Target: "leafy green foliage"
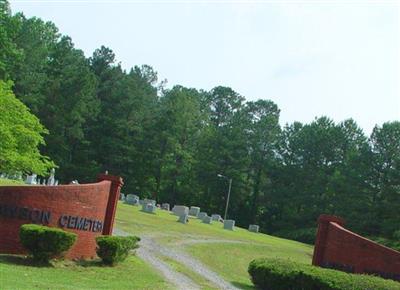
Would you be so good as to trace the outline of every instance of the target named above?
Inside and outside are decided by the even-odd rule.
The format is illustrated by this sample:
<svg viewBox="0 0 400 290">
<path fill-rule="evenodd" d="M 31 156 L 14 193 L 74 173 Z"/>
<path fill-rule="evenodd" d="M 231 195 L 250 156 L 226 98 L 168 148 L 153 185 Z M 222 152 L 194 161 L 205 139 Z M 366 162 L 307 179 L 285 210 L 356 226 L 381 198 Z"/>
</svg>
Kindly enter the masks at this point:
<svg viewBox="0 0 400 290">
<path fill-rule="evenodd" d="M 5 82 L 0 80 L 0 172 L 14 173 L 15 172 L 34 172 L 40 174 L 45 174 L 54 164 L 50 161 L 48 157 L 41 155 L 39 150 L 39 146 L 44 144 L 43 135 L 49 132 L 40 124 L 39 119 L 30 113 L 28 108 L 20 101 L 15 97 L 11 89 L 12 82 Z"/>
<path fill-rule="evenodd" d="M 304 229 L 299 229 L 287 230 L 287 229 L 275 232 L 273 234 L 280 237 L 297 241 L 313 245 L 315 241 L 317 232 L 317 228 L 302 228 Z"/>
<path fill-rule="evenodd" d="M 208 91 L 176 86 L 166 90 L 153 68 L 147 65 L 136 66 L 125 72 L 112 50 L 103 46 L 95 50 L 89 59 L 80 51 L 68 36 L 61 35 L 54 24 L 37 18 L 28 18 L 20 13 L 12 15 L 7 1 L 0 1 L 0 79 L 14 81 L 14 95 L 24 103 L 48 130 L 49 135 L 40 130 L 39 135 L 22 144 L 34 152 L 38 147 L 58 165 L 57 177 L 62 183 L 77 179 L 81 182 L 93 181 L 95 175 L 106 170 L 125 179 L 124 191 L 154 198 L 159 202 L 195 204 L 208 212 L 223 213 L 226 203 L 228 187 L 227 180 L 218 178 L 217 173 L 233 179 L 228 216 L 235 219 L 238 225 L 259 224 L 261 231 L 270 233 L 281 232 L 301 240 L 311 242 L 311 235 L 300 234 L 297 229 L 315 228 L 318 216 L 322 213 L 339 215 L 346 219 L 348 228 L 365 235 L 393 239 L 393 234 L 398 228 L 398 205 L 400 201 L 400 122 L 389 122 L 375 128 L 370 136 L 366 136 L 353 119 L 337 123 L 324 115 L 306 124 L 295 122 L 281 127 L 279 123 L 280 111 L 277 105 L 269 100 L 246 101 L 245 97 L 228 87 L 218 86 Z M 50 160 L 34 154 L 32 160 L 10 153 L 20 149 L 11 138 L 15 123 L 1 124 L 0 157 L 0 171 L 33 171 L 44 174 Z"/>
<path fill-rule="evenodd" d="M 139 247 L 138 243 L 140 240 L 140 238 L 135 236 L 129 236 L 125 237 L 117 236 L 101 236 L 96 238 L 96 242 L 98 246 L 97 251 L 98 256 L 101 258 L 104 264 L 111 265 L 124 261 L 127 257 L 130 251 Z"/>
<path fill-rule="evenodd" d="M 71 247 L 74 243 L 76 239 L 76 234 L 64 231 L 60 229 L 54 228 L 33 224 L 23 224 L 20 229 L 20 240 L 22 244 L 28 251 L 32 256 L 35 261 L 44 263 L 49 262 L 50 259 L 54 258 L 58 258 Z"/>
<path fill-rule="evenodd" d="M 372 276 L 353 274 L 349 274 L 339 271 L 321 268 L 305 264 L 297 263 L 289 260 L 271 259 L 260 258 L 252 261 L 249 265 L 248 271 L 254 284 L 260 289 L 287 290 L 294 289 L 310 290 L 308 289 L 329 290 L 378 289 L 398 289 L 400 284 L 396 282 Z"/>
</svg>

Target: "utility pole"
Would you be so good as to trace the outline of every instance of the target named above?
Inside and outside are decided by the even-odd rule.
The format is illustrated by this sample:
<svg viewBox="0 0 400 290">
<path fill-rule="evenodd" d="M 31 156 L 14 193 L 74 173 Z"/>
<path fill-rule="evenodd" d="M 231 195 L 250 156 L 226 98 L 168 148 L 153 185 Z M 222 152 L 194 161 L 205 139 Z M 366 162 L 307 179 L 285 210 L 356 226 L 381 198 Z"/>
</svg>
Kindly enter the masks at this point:
<svg viewBox="0 0 400 290">
<path fill-rule="evenodd" d="M 218 177 L 228 179 L 226 180 L 230 180 L 229 181 L 228 196 L 227 197 L 225 211 L 224 216 L 224 220 L 226 220 L 227 216 L 229 203 L 230 199 L 231 188 L 232 184 L 232 178 L 229 178 L 223 175 L 219 174 L 217 174 Z"/>
</svg>

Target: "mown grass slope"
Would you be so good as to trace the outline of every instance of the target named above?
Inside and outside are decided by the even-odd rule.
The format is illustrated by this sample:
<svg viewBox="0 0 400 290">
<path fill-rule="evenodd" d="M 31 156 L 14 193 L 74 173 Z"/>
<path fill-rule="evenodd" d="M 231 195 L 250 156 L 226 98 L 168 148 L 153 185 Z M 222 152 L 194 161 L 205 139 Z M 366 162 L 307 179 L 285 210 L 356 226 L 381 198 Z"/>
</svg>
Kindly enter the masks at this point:
<svg viewBox="0 0 400 290">
<path fill-rule="evenodd" d="M 22 181 L 16 180 L 12 180 L 8 179 L 0 178 L 0 186 L 18 185 L 24 185 L 24 182 Z"/>
<path fill-rule="evenodd" d="M 313 250 L 312 246 L 259 233 L 253 233 L 241 228 L 236 227 L 235 231 L 224 230 L 221 223 L 205 224 L 196 218 L 191 218 L 188 224 L 177 223 L 177 217 L 166 211 L 158 210 L 156 214 L 150 214 L 140 211 L 140 207 L 127 205 L 119 202 L 116 221 L 116 227 L 125 231 L 139 236 L 143 234 L 152 235 L 158 242 L 184 250 L 200 260 L 210 268 L 218 273 L 228 281 L 241 288 L 253 289 L 247 270 L 250 260 L 261 257 L 271 257 L 290 258 L 298 262 L 310 264 Z"/>
<path fill-rule="evenodd" d="M 114 267 L 103 266 L 97 261 L 78 263 L 70 261 L 61 261 L 53 263 L 53 266 L 41 267 L 31 265 L 31 261 L 22 256 L 0 255 L 0 289 L 155 289 L 173 289 L 157 272 L 137 257 L 132 256 L 122 263 Z"/>
</svg>

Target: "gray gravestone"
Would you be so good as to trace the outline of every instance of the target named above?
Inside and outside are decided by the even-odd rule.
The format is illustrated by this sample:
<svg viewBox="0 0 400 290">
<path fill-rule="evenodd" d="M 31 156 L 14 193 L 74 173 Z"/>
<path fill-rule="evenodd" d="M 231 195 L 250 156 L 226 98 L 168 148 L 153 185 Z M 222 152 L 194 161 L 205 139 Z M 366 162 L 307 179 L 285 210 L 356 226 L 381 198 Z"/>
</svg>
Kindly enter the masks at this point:
<svg viewBox="0 0 400 290">
<path fill-rule="evenodd" d="M 185 224 L 188 222 L 188 215 L 186 214 L 184 214 L 179 217 L 178 222 Z"/>
<path fill-rule="evenodd" d="M 218 221 L 218 222 L 222 220 L 221 216 L 217 214 L 212 214 L 211 216 L 213 221 Z"/>
<path fill-rule="evenodd" d="M 249 225 L 249 226 L 248 230 L 252 232 L 258 233 L 259 231 L 259 226 L 257 225 Z"/>
<path fill-rule="evenodd" d="M 121 193 L 120 194 L 120 198 L 118 198 L 122 201 L 126 200 L 125 199 L 125 194 Z"/>
<path fill-rule="evenodd" d="M 169 211 L 170 210 L 170 206 L 169 203 L 164 203 L 161 205 L 161 209 Z"/>
<path fill-rule="evenodd" d="M 144 200 L 144 204 L 151 204 L 155 206 L 156 206 L 156 201 L 154 200 L 149 199 L 145 198 Z"/>
<path fill-rule="evenodd" d="M 172 210 L 175 215 L 180 216 L 184 214 L 188 214 L 189 212 L 189 211 L 188 207 L 180 205 L 175 205 Z"/>
<path fill-rule="evenodd" d="M 212 218 L 209 216 L 205 216 L 202 220 L 203 223 L 210 224 L 212 223 Z"/>
<path fill-rule="evenodd" d="M 204 217 L 208 215 L 207 214 L 206 212 L 200 212 L 197 217 L 199 217 L 197 218 L 203 220 Z"/>
<path fill-rule="evenodd" d="M 235 222 L 234 220 L 225 220 L 224 223 L 224 229 L 230 230 L 234 230 Z"/>
<path fill-rule="evenodd" d="M 200 207 L 191 206 L 189 211 L 189 215 L 196 217 L 197 217 L 200 212 Z"/>
<path fill-rule="evenodd" d="M 131 194 L 127 194 L 125 197 L 125 203 L 132 205 L 139 205 L 139 197 L 137 195 Z"/>
<path fill-rule="evenodd" d="M 155 213 L 157 208 L 156 206 L 149 203 L 150 204 L 143 204 L 142 207 L 142 211 L 143 211 L 147 213 Z"/>
</svg>

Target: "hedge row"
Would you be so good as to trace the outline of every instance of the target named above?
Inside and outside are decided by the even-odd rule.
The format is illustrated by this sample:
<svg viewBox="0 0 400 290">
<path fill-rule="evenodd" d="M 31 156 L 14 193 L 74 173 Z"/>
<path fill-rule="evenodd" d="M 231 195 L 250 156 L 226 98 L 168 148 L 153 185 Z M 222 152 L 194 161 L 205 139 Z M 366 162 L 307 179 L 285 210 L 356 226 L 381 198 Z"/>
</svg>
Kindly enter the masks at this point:
<svg viewBox="0 0 400 290">
<path fill-rule="evenodd" d="M 76 239 L 76 234 L 64 231 L 60 229 L 54 228 L 33 224 L 25 224 L 20 227 L 20 240 L 22 244 L 33 258 L 35 261 L 45 263 L 49 262 L 50 259 L 62 257 L 63 253 L 67 251 L 74 243 Z"/>
<path fill-rule="evenodd" d="M 389 290 L 400 290 L 400 283 L 390 280 L 386 280 L 382 278 L 366 275 L 351 274 L 334 270 L 321 268 L 310 265 L 297 263 L 289 260 L 273 259 L 256 259 L 251 262 L 249 266 L 248 271 L 255 286 L 260 289 L 271 290 L 361 290 L 376 290 L 374 289 Z"/>
<path fill-rule="evenodd" d="M 119 236 L 100 236 L 96 238 L 96 240 L 98 246 L 97 250 L 97 254 L 102 260 L 104 264 L 113 265 L 126 259 L 130 251 L 139 247 L 137 243 L 140 241 L 140 238 L 135 236 L 129 236 L 125 237 Z"/>
</svg>

